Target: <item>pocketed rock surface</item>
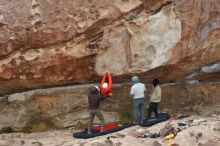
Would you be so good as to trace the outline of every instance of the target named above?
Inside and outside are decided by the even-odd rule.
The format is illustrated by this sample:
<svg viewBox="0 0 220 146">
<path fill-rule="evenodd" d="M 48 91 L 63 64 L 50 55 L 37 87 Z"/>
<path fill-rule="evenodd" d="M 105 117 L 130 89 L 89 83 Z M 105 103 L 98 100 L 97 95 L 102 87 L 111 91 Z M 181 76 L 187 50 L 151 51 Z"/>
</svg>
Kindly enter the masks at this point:
<svg viewBox="0 0 220 146">
<path fill-rule="evenodd" d="M 220 21 L 219 17 L 220 9 L 220 5 L 219 0 L 140 0 L 67 0 L 63 1 L 57 0 L 2 0 L 0 3 L 0 94 L 3 95 L 16 91 L 59 85 L 94 82 L 94 78 L 99 78 L 103 75 L 104 71 L 109 70 L 113 75 L 116 82 L 129 81 L 132 74 L 138 74 L 143 77 L 146 81 L 150 81 L 156 77 L 160 77 L 161 81 L 165 83 L 171 81 L 175 81 L 179 79 L 183 79 L 188 75 L 193 74 L 203 67 L 211 65 L 211 69 L 206 69 L 193 78 L 199 78 L 199 80 L 220 81 L 218 64 L 220 60 L 219 38 L 220 30 Z"/>
</svg>

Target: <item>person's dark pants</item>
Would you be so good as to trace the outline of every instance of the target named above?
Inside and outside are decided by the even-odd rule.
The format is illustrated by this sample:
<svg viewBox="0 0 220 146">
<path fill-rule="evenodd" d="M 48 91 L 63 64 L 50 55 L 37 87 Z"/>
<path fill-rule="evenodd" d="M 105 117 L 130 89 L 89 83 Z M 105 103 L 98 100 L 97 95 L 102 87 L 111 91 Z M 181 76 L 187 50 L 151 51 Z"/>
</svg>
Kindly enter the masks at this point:
<svg viewBox="0 0 220 146">
<path fill-rule="evenodd" d="M 151 102 L 148 109 L 148 116 L 147 117 L 148 119 L 151 118 L 151 115 L 153 111 L 155 113 L 155 117 L 158 117 L 158 107 L 159 103 L 153 102 Z"/>
</svg>

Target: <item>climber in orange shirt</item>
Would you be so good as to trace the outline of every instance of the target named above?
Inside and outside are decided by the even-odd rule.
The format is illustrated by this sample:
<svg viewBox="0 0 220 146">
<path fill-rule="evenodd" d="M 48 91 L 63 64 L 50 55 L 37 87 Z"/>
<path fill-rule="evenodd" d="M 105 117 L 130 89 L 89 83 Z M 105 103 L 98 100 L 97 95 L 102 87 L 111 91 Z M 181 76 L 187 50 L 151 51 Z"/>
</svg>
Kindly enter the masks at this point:
<svg viewBox="0 0 220 146">
<path fill-rule="evenodd" d="M 110 95 L 112 94 L 112 78 L 110 72 L 106 71 L 108 72 L 105 72 L 100 85 L 101 93 L 103 96 Z M 106 78 L 108 78 L 108 83 L 106 82 Z"/>
</svg>

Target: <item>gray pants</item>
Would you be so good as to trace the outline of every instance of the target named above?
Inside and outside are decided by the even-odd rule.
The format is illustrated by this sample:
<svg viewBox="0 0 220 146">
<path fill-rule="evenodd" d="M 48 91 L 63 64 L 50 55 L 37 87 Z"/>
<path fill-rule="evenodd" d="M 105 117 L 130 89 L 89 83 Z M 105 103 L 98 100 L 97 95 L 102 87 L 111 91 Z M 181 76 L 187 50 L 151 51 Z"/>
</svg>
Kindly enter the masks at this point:
<svg viewBox="0 0 220 146">
<path fill-rule="evenodd" d="M 134 121 L 141 121 L 145 119 L 144 114 L 144 98 L 140 98 L 138 99 L 134 99 L 134 108 L 133 113 Z"/>
</svg>

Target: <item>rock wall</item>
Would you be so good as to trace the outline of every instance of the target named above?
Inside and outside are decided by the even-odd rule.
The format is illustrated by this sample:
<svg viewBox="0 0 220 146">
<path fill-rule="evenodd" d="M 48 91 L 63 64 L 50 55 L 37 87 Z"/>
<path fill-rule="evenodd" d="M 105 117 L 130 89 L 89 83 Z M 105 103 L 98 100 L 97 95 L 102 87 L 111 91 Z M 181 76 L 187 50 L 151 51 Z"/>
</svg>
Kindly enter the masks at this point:
<svg viewBox="0 0 220 146">
<path fill-rule="evenodd" d="M 129 119 L 132 108 L 132 102 L 128 95 L 130 88 L 130 77 L 135 74 L 139 76 L 142 82 L 149 83 L 155 78 L 159 78 L 162 83 L 168 83 L 163 85 L 163 100 L 159 110 L 173 112 L 191 111 L 201 114 L 205 112 L 209 113 L 208 109 L 213 113 L 219 113 L 219 84 L 220 78 L 219 74 L 220 48 L 220 4 L 218 0 L 144 0 L 83 0 L 64 0 L 5 0 L 0 2 L 0 93 L 2 97 L 0 103 L 0 128 L 9 126 L 17 128 L 25 127 L 30 120 L 35 118 L 50 119 L 57 127 L 67 127 L 87 120 L 88 116 L 87 93 L 91 83 L 98 83 L 105 70 L 109 70 L 113 74 L 114 90 L 113 97 L 106 100 L 102 106 L 107 122 Z M 46 88 L 53 86 L 62 86 L 64 87 Z M 31 90 L 26 92 L 22 90 Z"/>
<path fill-rule="evenodd" d="M 79 123 L 87 124 L 89 115 L 88 112 L 88 103 L 87 98 L 88 88 L 94 85 L 91 84 L 83 85 L 63 87 L 59 87 L 47 89 L 41 89 L 20 93 L 12 94 L 5 98 L 1 98 L 0 105 L 0 129 L 3 127 L 23 128 L 33 119 L 43 120 L 48 119 L 58 127 L 67 127 L 80 124 Z M 176 112 L 199 114 L 201 115 L 220 114 L 220 83 L 204 83 L 200 84 L 196 83 L 178 83 L 176 84 L 166 84 L 162 85 L 162 102 L 160 105 L 160 111 L 166 111 L 170 113 L 178 113 Z M 118 84 L 113 86 L 113 96 L 107 99 L 101 104 L 101 108 L 103 111 L 106 122 L 114 122 L 119 121 L 124 122 L 132 119 L 132 100 L 129 96 L 129 93 L 131 85 L 127 84 Z M 152 87 L 147 85 L 147 93 L 149 96 Z M 146 112 L 149 102 L 149 98 L 147 95 L 146 100 Z"/>
<path fill-rule="evenodd" d="M 148 82 L 157 76 L 164 82 L 174 81 L 182 79 L 206 65 L 214 63 L 220 60 L 219 38 L 220 19 L 219 15 L 220 11 L 220 5 L 218 0 L 202 0 L 198 1 L 194 0 L 189 1 L 185 0 L 180 0 L 176 1 L 166 0 L 155 1 L 151 0 L 86 0 L 82 2 L 81 0 L 67 0 L 63 1 L 57 0 L 6 0 L 0 2 L 0 94 L 7 94 L 19 90 L 36 88 L 59 85 L 94 82 L 98 80 L 105 70 L 111 71 L 114 76 L 115 82 L 126 82 L 130 80 L 131 74 L 138 74 Z M 205 80 L 213 80 L 213 76 L 208 76 Z"/>
</svg>

